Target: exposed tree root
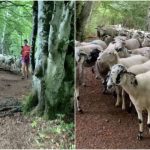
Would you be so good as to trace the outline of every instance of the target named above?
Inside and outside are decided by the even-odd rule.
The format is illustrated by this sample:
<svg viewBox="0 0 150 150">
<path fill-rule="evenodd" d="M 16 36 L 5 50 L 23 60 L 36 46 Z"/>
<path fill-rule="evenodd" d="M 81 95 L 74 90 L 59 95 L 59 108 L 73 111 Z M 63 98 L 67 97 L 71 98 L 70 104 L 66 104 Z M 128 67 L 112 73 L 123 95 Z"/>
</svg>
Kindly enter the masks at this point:
<svg viewBox="0 0 150 150">
<path fill-rule="evenodd" d="M 13 72 L 12 70 L 0 67 L 0 71 L 6 71 L 14 74 L 19 75 L 22 73 L 14 70 Z"/>
<path fill-rule="evenodd" d="M 0 103 L 0 117 L 10 116 L 14 114 L 14 113 L 21 112 L 22 111 L 21 106 L 22 108 L 21 102 L 20 102 L 17 100 L 12 98 L 8 98 L 4 100 L 1 100 Z"/>
</svg>

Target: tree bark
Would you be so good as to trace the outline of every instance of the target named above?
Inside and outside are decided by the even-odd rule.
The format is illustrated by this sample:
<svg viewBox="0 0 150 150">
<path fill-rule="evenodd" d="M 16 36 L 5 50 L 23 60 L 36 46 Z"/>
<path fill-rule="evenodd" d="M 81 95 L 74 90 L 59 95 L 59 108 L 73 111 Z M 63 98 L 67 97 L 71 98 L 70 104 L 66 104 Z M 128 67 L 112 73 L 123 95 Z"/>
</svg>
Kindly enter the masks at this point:
<svg viewBox="0 0 150 150">
<path fill-rule="evenodd" d="M 38 101 L 38 105 L 36 106 L 35 113 L 36 111 L 42 115 L 45 105 L 45 83 L 45 76 L 47 67 L 48 49 L 48 45 L 49 31 L 50 27 L 49 25 L 50 21 L 49 18 L 52 17 L 53 8 L 54 4 L 54 2 L 47 1 L 38 1 L 38 37 L 38 45 L 36 55 L 35 69 L 33 79 L 33 89 L 36 91 L 33 93 L 37 94 Z"/>
<path fill-rule="evenodd" d="M 84 32 L 86 24 L 90 15 L 92 11 L 92 3 L 94 2 L 90 1 L 85 1 L 84 3 L 79 1 L 79 2 L 76 3 L 76 19 L 77 17 L 76 22 L 76 39 L 79 41 L 83 41 L 84 39 Z"/>
<path fill-rule="evenodd" d="M 35 69 L 33 79 L 33 90 L 31 98 L 31 104 L 34 100 L 34 105 L 32 113 L 35 114 L 44 115 L 46 119 L 53 118 L 59 113 L 65 113 L 72 109 L 71 104 L 71 98 L 73 99 L 74 72 L 73 74 L 74 63 L 73 50 L 68 50 L 68 46 L 70 42 L 71 21 L 73 13 L 74 3 L 73 1 L 66 2 L 60 1 L 48 1 L 50 2 L 43 1 L 39 1 L 38 4 L 38 45 L 37 45 Z M 72 41 L 75 39 L 71 39 Z"/>
<path fill-rule="evenodd" d="M 35 1 L 33 3 L 33 27 L 32 31 L 31 46 L 31 53 L 30 54 L 31 62 L 32 74 L 34 72 L 35 66 L 35 56 L 34 58 L 35 54 L 35 47 L 37 34 L 38 24 L 38 3 L 39 2 Z"/>
</svg>

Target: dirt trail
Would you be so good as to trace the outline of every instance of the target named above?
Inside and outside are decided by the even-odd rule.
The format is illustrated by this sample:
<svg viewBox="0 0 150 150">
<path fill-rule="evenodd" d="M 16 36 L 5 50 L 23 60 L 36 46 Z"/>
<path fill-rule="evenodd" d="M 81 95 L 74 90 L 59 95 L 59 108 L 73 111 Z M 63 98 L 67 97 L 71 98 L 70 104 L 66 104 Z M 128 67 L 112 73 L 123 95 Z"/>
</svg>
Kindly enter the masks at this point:
<svg viewBox="0 0 150 150">
<path fill-rule="evenodd" d="M 4 117 L 0 118 L 0 148 L 2 149 L 6 148 L 5 149 L 11 148 L 12 149 L 32 148 L 31 146 L 33 139 L 33 135 L 34 133 L 31 127 L 31 121 L 29 118 L 25 117 L 20 113 L 17 113 L 13 116 L 8 117 Z M 31 89 L 31 81 L 30 79 L 26 80 L 22 80 L 21 77 L 22 76 L 15 75 L 11 73 L 3 71 L 0 71 L 0 101 L 3 100 L 3 101 L 9 99 L 17 99 L 21 100 Z"/>
<path fill-rule="evenodd" d="M 136 138 L 138 130 L 138 123 L 137 116 L 135 112 L 129 113 L 121 110 L 121 107 L 117 108 L 114 106 L 115 102 L 115 98 L 114 98 L 110 95 L 104 95 L 101 93 L 102 89 L 102 87 L 99 82 L 95 79 L 95 76 L 91 73 L 91 69 L 87 68 L 85 72 L 86 76 L 86 82 L 88 86 L 86 87 L 81 87 L 80 91 L 81 95 L 81 104 L 85 114 L 81 114 L 77 113 L 76 116 L 76 144 L 78 149 L 86 148 L 87 149 L 99 148 L 104 149 L 120 149 L 124 148 L 125 149 L 129 148 L 132 149 L 136 148 L 145 149 L 150 148 L 150 134 L 148 134 L 148 129 L 146 125 L 147 114 L 146 117 L 144 114 L 144 137 L 143 141 L 138 141 Z"/>
<path fill-rule="evenodd" d="M 21 76 L 10 73 L 11 72 L 0 71 L 0 100 L 11 97 L 15 98 L 20 99 L 30 91 L 31 87 L 31 81 L 30 79 L 26 80 L 22 80 L 21 77 Z"/>
</svg>

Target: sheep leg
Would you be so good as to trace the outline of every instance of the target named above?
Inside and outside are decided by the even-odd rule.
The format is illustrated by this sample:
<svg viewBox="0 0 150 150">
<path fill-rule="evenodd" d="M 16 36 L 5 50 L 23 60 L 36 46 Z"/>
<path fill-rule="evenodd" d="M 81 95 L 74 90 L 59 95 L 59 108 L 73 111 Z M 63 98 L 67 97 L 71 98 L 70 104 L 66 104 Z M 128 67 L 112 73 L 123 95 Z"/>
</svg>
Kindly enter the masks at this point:
<svg viewBox="0 0 150 150">
<path fill-rule="evenodd" d="M 95 65 L 94 67 L 93 65 L 91 70 L 94 75 L 95 72 Z"/>
<path fill-rule="evenodd" d="M 103 91 L 102 92 L 103 94 L 107 94 L 107 86 L 105 84 L 103 87 Z"/>
<path fill-rule="evenodd" d="M 99 72 L 98 64 L 97 61 L 94 67 L 95 67 L 95 74 L 96 74 L 95 78 L 97 79 L 101 79 L 102 77 Z"/>
<path fill-rule="evenodd" d="M 137 110 L 138 117 L 139 123 L 139 132 L 137 138 L 138 140 L 142 140 L 143 136 L 142 133 L 143 135 L 143 121 L 142 110 Z"/>
<path fill-rule="evenodd" d="M 122 110 L 123 110 L 127 109 L 125 107 L 125 92 L 122 88 Z"/>
<path fill-rule="evenodd" d="M 132 106 L 132 102 L 130 100 L 129 107 L 130 109 Z"/>
<path fill-rule="evenodd" d="M 76 101 L 77 111 L 81 113 L 83 113 L 83 112 L 80 106 L 79 95 L 79 87 L 77 87 L 75 92 L 77 93 L 75 93 Z"/>
<path fill-rule="evenodd" d="M 85 83 L 84 73 L 85 75 L 84 70 L 84 68 L 83 63 L 80 67 L 81 74 L 80 72 L 81 76 L 81 81 L 83 86 L 86 86 Z"/>
<path fill-rule="evenodd" d="M 116 88 L 117 100 L 115 106 L 118 107 L 120 103 L 121 99 L 120 98 L 120 94 L 119 87 L 116 86 Z"/>
<path fill-rule="evenodd" d="M 132 109 L 132 102 L 130 100 L 128 111 L 128 113 L 131 113 Z"/>
<path fill-rule="evenodd" d="M 83 80 L 82 85 L 85 87 L 86 86 L 85 81 L 85 75 L 84 77 L 85 73 L 84 66 L 82 69 L 82 82 Z"/>
<path fill-rule="evenodd" d="M 76 103 L 77 105 L 77 110 L 79 113 L 83 113 L 83 111 L 80 106 L 79 96 L 78 95 Z"/>
<path fill-rule="evenodd" d="M 81 74 L 80 70 L 81 72 L 80 68 L 81 70 L 80 66 L 81 68 L 82 64 L 78 64 L 76 67 L 76 79 L 75 83 L 76 81 L 75 88 L 75 93 L 73 94 L 75 94 L 74 98 L 75 96 L 75 101 L 76 105 L 75 105 L 77 109 L 77 111 L 82 112 L 82 109 L 80 108 L 79 97 L 79 90 L 81 78 L 80 74 L 81 76 L 80 72 Z"/>
<path fill-rule="evenodd" d="M 148 110 L 148 119 L 147 124 L 149 131 L 149 135 L 150 133 L 150 110 Z"/>
<path fill-rule="evenodd" d="M 105 94 L 109 94 L 107 92 L 107 82 L 105 77 L 102 81 L 103 88 L 103 92 L 101 93 Z"/>
<path fill-rule="evenodd" d="M 78 62 L 79 78 L 80 80 L 80 85 L 84 85 L 85 87 L 84 78 L 84 57 L 82 56 L 80 60 L 80 62 Z"/>
</svg>

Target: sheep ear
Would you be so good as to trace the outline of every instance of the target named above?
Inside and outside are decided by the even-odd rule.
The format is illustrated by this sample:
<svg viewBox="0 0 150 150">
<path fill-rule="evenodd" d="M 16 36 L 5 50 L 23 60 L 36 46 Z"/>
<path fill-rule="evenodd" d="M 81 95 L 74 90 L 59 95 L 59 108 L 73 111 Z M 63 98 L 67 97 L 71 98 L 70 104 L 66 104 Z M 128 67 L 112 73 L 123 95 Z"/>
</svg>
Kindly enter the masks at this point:
<svg viewBox="0 0 150 150">
<path fill-rule="evenodd" d="M 131 85 L 132 83 L 135 88 L 138 84 L 138 82 L 136 78 L 132 80 L 131 83 Z"/>
<path fill-rule="evenodd" d="M 133 85 L 136 87 L 138 84 L 137 78 L 136 80 L 135 78 Z"/>
</svg>

